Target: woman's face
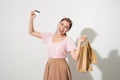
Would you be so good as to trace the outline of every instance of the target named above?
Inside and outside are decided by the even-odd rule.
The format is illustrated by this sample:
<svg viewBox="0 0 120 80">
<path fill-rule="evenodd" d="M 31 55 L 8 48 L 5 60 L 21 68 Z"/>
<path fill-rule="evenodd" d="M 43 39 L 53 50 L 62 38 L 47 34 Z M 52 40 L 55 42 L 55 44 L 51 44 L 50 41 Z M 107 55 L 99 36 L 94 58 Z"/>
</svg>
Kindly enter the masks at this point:
<svg viewBox="0 0 120 80">
<path fill-rule="evenodd" d="M 61 21 L 58 25 L 58 32 L 61 34 L 66 34 L 66 32 L 68 32 L 70 27 L 70 23 L 65 20 Z"/>
</svg>

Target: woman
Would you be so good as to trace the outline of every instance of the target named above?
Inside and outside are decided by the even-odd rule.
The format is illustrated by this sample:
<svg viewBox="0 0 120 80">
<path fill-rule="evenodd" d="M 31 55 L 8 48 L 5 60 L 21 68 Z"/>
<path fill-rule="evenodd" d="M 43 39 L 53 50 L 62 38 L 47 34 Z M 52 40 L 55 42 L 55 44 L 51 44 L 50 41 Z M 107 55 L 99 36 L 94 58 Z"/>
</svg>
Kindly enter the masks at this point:
<svg viewBox="0 0 120 80">
<path fill-rule="evenodd" d="M 42 41 L 46 44 L 48 52 L 49 58 L 47 63 L 46 66 L 44 74 L 44 80 L 72 80 L 71 73 L 68 65 L 65 59 L 68 53 L 70 53 L 73 59 L 76 60 L 77 60 L 80 50 L 80 45 L 84 40 L 85 42 L 86 38 L 85 36 L 80 36 L 82 37 L 78 40 L 78 44 L 77 48 L 71 38 L 67 37 L 66 33 L 71 29 L 72 25 L 72 21 L 68 18 L 64 18 L 60 21 L 58 25 L 57 30 L 54 34 L 50 33 L 46 33 L 38 32 L 34 30 L 33 22 L 35 17 L 36 17 L 35 12 L 36 11 L 32 11 L 30 15 L 29 30 L 29 34 L 35 37 L 42 39 Z"/>
</svg>

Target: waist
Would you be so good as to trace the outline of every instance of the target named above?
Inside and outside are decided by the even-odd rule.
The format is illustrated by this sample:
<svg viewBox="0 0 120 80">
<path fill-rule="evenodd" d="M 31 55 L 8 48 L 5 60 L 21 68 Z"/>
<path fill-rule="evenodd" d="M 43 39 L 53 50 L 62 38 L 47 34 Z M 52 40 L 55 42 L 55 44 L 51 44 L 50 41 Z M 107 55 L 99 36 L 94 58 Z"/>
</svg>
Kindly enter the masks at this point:
<svg viewBox="0 0 120 80">
<path fill-rule="evenodd" d="M 65 58 L 50 58 L 47 60 L 65 60 Z"/>
<path fill-rule="evenodd" d="M 62 62 L 67 60 L 64 59 L 66 58 L 50 58 L 49 57 L 48 62 L 61 62 L 62 60 Z"/>
<path fill-rule="evenodd" d="M 53 52 L 55 53 L 50 52 L 52 53 L 48 52 L 48 57 L 51 58 L 66 58 L 67 54 L 63 53 L 58 53 L 56 52 L 57 53 Z"/>
</svg>

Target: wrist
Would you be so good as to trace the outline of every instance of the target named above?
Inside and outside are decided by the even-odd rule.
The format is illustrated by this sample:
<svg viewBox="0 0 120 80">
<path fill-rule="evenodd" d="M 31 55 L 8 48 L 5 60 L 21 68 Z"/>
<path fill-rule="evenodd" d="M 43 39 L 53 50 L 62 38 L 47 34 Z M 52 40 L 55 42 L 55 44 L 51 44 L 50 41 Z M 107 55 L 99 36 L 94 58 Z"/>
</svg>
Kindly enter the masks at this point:
<svg viewBox="0 0 120 80">
<path fill-rule="evenodd" d="M 79 40 L 78 42 L 78 46 L 80 46 L 81 45 L 83 41 Z"/>
<path fill-rule="evenodd" d="M 33 21 L 34 20 L 31 16 L 30 19 L 30 21 Z"/>
</svg>

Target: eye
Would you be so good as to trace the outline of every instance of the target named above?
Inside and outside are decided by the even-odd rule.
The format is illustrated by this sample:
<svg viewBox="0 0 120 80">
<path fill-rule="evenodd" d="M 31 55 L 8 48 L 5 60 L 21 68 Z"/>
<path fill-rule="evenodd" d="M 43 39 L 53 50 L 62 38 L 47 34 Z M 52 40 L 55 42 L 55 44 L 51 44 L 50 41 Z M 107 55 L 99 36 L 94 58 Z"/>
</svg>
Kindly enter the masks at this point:
<svg viewBox="0 0 120 80">
<path fill-rule="evenodd" d="M 69 29 L 69 27 L 67 26 L 64 28 Z"/>
</svg>

